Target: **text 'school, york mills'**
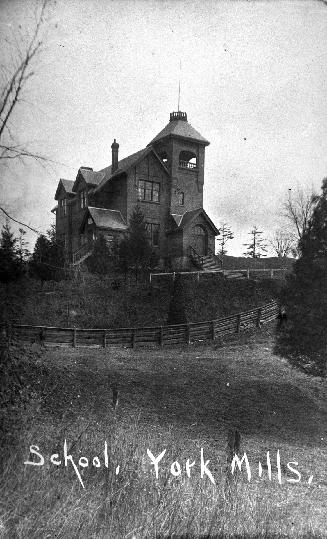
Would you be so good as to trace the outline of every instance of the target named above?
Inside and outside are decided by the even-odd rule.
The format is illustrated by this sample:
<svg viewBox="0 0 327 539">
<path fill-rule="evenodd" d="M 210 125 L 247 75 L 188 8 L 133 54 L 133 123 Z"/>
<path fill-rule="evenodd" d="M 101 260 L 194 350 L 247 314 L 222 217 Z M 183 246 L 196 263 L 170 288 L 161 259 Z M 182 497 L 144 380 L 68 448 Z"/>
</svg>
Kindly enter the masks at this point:
<svg viewBox="0 0 327 539">
<path fill-rule="evenodd" d="M 139 205 L 146 221 L 150 242 L 159 255 L 161 267 L 177 269 L 189 269 L 202 257 L 209 258 L 214 256 L 215 237 L 219 232 L 203 208 L 203 196 L 205 148 L 210 143 L 188 123 L 186 113 L 178 111 L 170 114 L 170 121 L 158 135 L 143 149 L 121 160 L 118 156 L 119 146 L 115 139 L 112 145 L 112 162 L 110 166 L 97 172 L 88 167 L 81 167 L 78 171 L 75 181 L 60 179 L 55 197 L 59 204 L 52 210 L 56 215 L 56 234 L 64 243 L 69 262 L 77 264 L 85 259 L 92 250 L 92 242 L 102 233 L 110 244 L 116 236 L 118 240 L 127 232 L 132 211 Z"/>
</svg>

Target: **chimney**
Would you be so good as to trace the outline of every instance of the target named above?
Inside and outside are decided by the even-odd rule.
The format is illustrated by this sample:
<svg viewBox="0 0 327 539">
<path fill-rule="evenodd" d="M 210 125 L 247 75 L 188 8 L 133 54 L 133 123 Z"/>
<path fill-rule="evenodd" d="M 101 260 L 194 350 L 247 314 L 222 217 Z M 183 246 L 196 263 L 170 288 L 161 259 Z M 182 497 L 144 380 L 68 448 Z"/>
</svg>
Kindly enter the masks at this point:
<svg viewBox="0 0 327 539">
<path fill-rule="evenodd" d="M 112 145 L 111 144 L 112 152 L 112 173 L 116 171 L 118 167 L 118 153 L 119 145 L 116 141 L 116 139 L 114 139 L 114 141 Z"/>
</svg>

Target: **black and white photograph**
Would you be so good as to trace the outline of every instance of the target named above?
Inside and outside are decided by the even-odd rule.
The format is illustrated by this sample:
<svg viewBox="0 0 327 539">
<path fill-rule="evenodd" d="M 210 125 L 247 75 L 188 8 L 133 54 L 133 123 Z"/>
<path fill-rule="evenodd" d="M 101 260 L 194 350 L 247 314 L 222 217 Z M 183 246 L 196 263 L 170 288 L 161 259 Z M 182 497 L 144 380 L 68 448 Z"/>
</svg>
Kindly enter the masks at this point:
<svg viewBox="0 0 327 539">
<path fill-rule="evenodd" d="M 0 539 L 327 539 L 327 0 L 0 0 Z"/>
</svg>

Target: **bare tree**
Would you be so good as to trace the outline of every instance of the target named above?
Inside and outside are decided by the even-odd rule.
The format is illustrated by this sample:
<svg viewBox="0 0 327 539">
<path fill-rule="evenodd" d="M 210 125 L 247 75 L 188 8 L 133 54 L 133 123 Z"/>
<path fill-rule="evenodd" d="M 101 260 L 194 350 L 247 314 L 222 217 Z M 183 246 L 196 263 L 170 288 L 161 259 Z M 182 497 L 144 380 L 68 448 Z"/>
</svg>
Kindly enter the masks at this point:
<svg viewBox="0 0 327 539">
<path fill-rule="evenodd" d="M 258 229 L 255 225 L 252 230 L 248 233 L 252 236 L 252 241 L 248 244 L 243 245 L 247 247 L 247 251 L 243 254 L 248 257 L 255 258 L 259 258 L 266 255 L 267 248 L 264 239 L 260 237 L 263 232 L 258 230 Z"/>
<path fill-rule="evenodd" d="M 292 234 L 286 230 L 281 229 L 277 229 L 272 237 L 269 241 L 270 244 L 276 253 L 279 258 L 285 258 L 294 251 L 294 238 Z"/>
<path fill-rule="evenodd" d="M 0 162 L 7 162 L 8 160 L 30 158 L 40 161 L 48 160 L 45 157 L 33 151 L 28 148 L 28 143 L 20 141 L 14 132 L 13 125 L 13 116 L 19 106 L 24 100 L 29 81 L 35 74 L 34 70 L 43 44 L 43 30 L 46 20 L 46 14 L 49 0 L 43 0 L 37 3 L 35 13 L 35 25 L 23 51 L 16 38 L 14 57 L 11 53 L 12 60 L 11 65 L 2 65 L 2 82 L 0 85 Z M 20 43 L 25 42 L 21 38 Z M 7 60 L 10 56 L 8 51 Z"/>
<path fill-rule="evenodd" d="M 230 240 L 234 239 L 234 235 L 230 227 L 227 223 L 222 223 L 220 227 L 220 234 L 217 240 L 217 241 L 219 245 L 219 249 L 218 254 L 222 256 L 226 255 L 227 253 L 226 247 L 226 243 Z"/>
<path fill-rule="evenodd" d="M 283 215 L 288 221 L 292 228 L 293 239 L 297 242 L 301 240 L 303 235 L 307 229 L 313 210 L 314 206 L 315 194 L 312 188 L 306 189 L 299 186 L 294 190 L 289 188 L 287 200 L 283 206 Z"/>
</svg>

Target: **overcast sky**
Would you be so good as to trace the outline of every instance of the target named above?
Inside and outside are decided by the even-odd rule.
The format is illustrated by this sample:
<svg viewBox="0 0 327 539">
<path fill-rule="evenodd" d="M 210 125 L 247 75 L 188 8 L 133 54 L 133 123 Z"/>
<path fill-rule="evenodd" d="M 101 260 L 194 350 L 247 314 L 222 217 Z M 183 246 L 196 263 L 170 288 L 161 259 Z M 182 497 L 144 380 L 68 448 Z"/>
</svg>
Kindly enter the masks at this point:
<svg viewBox="0 0 327 539">
<path fill-rule="evenodd" d="M 230 243 L 229 254 L 241 255 L 250 229 L 255 224 L 268 235 L 280 225 L 279 208 L 289 189 L 298 185 L 319 187 L 327 173 L 327 4 L 319 1 L 245 1 L 81 0 L 58 0 L 52 8 L 46 44 L 25 94 L 26 99 L 17 110 L 12 124 L 21 141 L 31 141 L 30 147 L 50 157 L 56 164 L 44 168 L 33 162 L 24 166 L 10 162 L 10 168 L 1 166 L 1 199 L 14 216 L 44 231 L 53 220 L 54 195 L 59 178 L 74 179 L 81 164 L 98 170 L 111 164 L 111 143 L 115 137 L 120 145 L 120 159 L 142 148 L 169 122 L 169 112 L 177 110 L 179 65 L 181 59 L 181 110 L 187 112 L 189 122 L 211 143 L 206 149 L 204 208 L 217 226 L 226 220 L 235 232 L 235 240 Z M 13 48 L 21 24 L 23 33 L 32 27 L 34 1 L 2 0 L 0 4 L 1 35 L 8 37 Z M 3 60 L 10 67 L 9 53 Z"/>
</svg>

